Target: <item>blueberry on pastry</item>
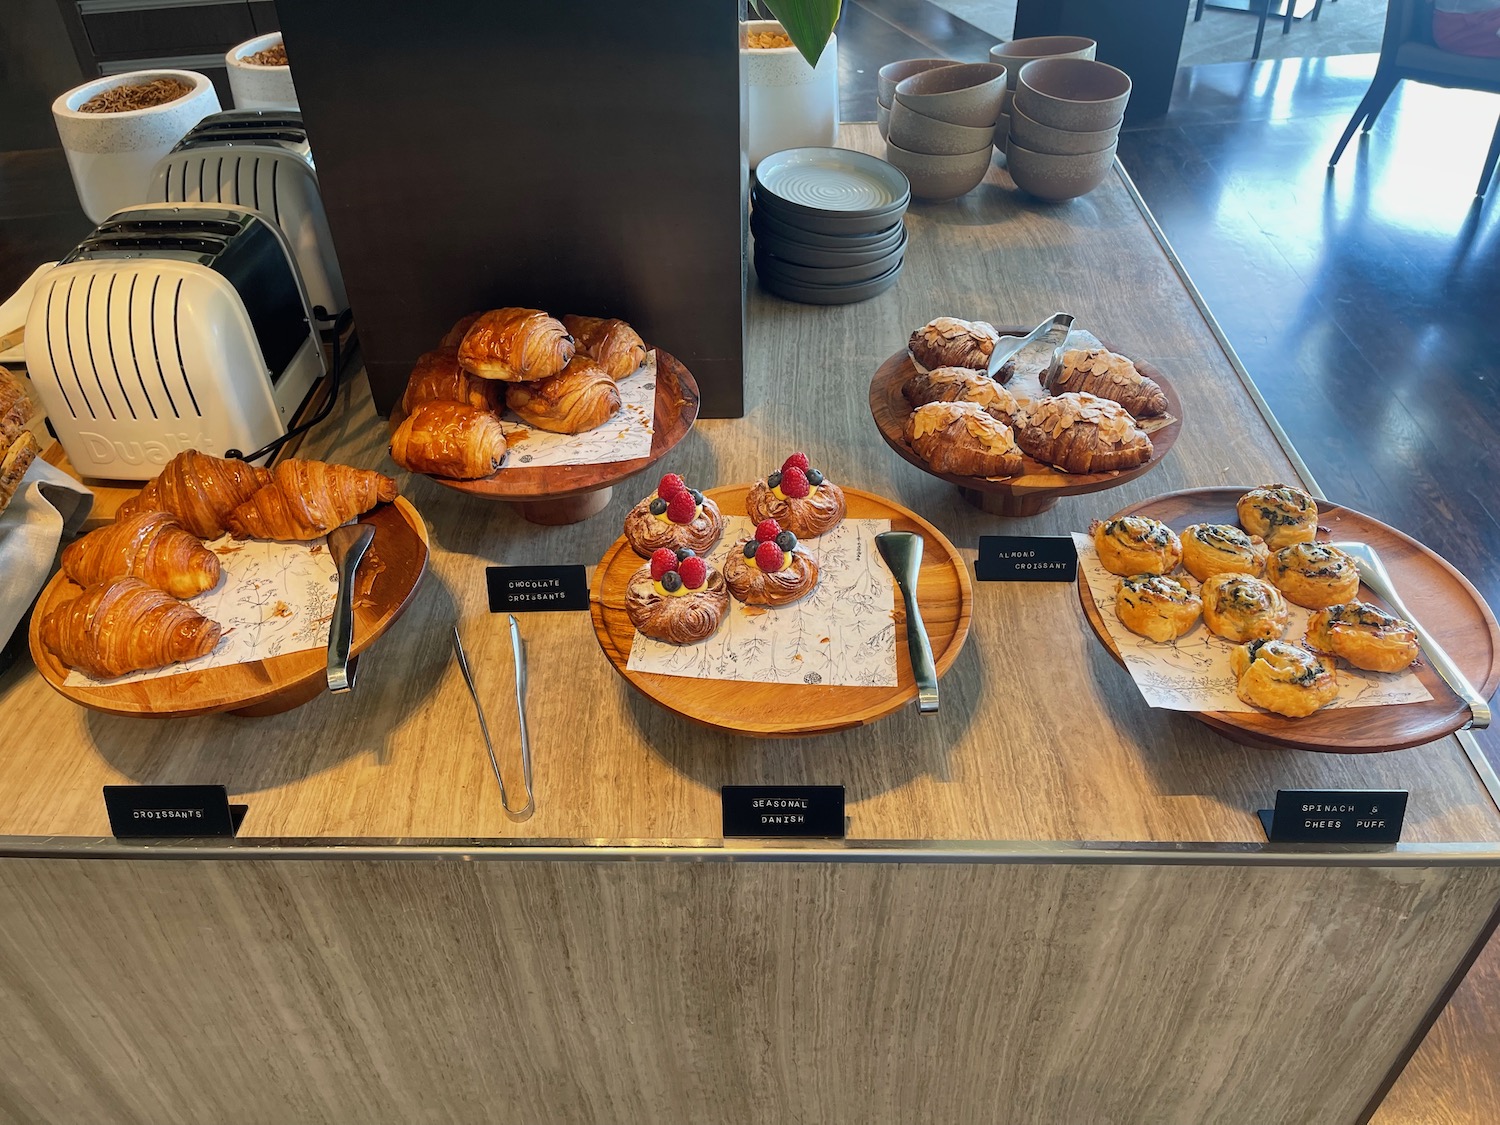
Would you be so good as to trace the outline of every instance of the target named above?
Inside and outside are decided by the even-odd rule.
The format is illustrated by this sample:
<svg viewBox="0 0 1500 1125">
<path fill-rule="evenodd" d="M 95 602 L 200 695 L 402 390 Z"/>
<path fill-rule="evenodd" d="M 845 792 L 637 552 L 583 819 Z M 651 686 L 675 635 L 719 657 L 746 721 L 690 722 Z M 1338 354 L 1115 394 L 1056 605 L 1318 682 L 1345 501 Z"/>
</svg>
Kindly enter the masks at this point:
<svg viewBox="0 0 1500 1125">
<path fill-rule="evenodd" d="M 1306 641 L 1310 647 L 1342 658 L 1357 669 L 1389 673 L 1402 671 L 1417 659 L 1420 651 L 1417 635 L 1409 622 L 1384 612 L 1370 603 L 1354 601 L 1326 607 L 1313 614 L 1309 620 Z"/>
<path fill-rule="evenodd" d="M 1164 523 L 1147 517 L 1127 516 L 1122 518 L 1092 522 L 1090 530 L 1101 565 L 1110 572 L 1119 575 L 1162 575 L 1170 573 L 1182 558 L 1182 545 L 1178 536 Z"/>
<path fill-rule="evenodd" d="M 726 523 L 714 501 L 695 489 L 688 488 L 678 474 L 668 473 L 662 477 L 655 492 L 635 505 L 627 515 L 624 524 L 624 535 L 632 548 L 640 557 L 648 558 L 661 548 L 689 548 L 699 555 L 705 555 L 718 543 Z"/>
<path fill-rule="evenodd" d="M 725 580 L 733 596 L 746 604 L 775 607 L 790 604 L 805 596 L 816 586 L 819 573 L 817 564 L 800 544 L 795 534 L 782 528 L 775 520 L 765 519 L 758 525 L 754 536 L 737 544 L 729 553 L 725 563 Z"/>
<path fill-rule="evenodd" d="M 1138 574 L 1121 578 L 1117 588 L 1116 615 L 1129 630 L 1156 642 L 1168 642 L 1184 635 L 1194 627 L 1200 616 L 1203 604 L 1201 598 L 1175 579 L 1161 575 Z"/>
<path fill-rule="evenodd" d="M 1114 471 L 1136 467 L 1150 460 L 1153 450 L 1150 438 L 1138 427 L 1130 414 L 1117 403 L 1085 393 L 1066 393 L 1044 399 L 1029 406 L 1017 420 L 1015 436 L 1017 443 L 1026 454 L 1069 473 L 1083 474 Z"/>
<path fill-rule="evenodd" d="M 648 637 L 679 645 L 690 644 L 708 638 L 718 629 L 728 608 L 729 596 L 723 575 L 690 549 L 673 550 L 665 547 L 652 553 L 648 563 L 634 573 L 628 583 L 625 602 L 627 614 L 637 631 Z"/>
<path fill-rule="evenodd" d="M 1194 524 L 1185 529 L 1181 536 L 1183 565 L 1196 578 L 1203 581 L 1218 573 L 1238 573 L 1259 575 L 1264 572 L 1269 550 L 1259 537 L 1250 535 L 1235 526 L 1223 524 Z"/>
<path fill-rule="evenodd" d="M 925 372 L 919 372 L 910 377 L 903 386 L 903 395 L 914 408 L 934 402 L 973 402 L 1006 425 L 1011 425 L 1020 408 L 1016 399 L 1008 390 L 982 372 L 960 367 L 941 367 Z"/>
<path fill-rule="evenodd" d="M 1069 350 L 1064 353 L 1057 374 L 1043 387 L 1051 393 L 1084 392 L 1119 403 L 1133 416 L 1139 418 L 1166 414 L 1168 408 L 1165 394 L 1155 381 L 1140 373 L 1130 359 L 1103 348 Z"/>
<path fill-rule="evenodd" d="M 1289 621 L 1289 612 L 1281 593 L 1272 585 L 1250 574 L 1238 573 L 1222 573 L 1211 576 L 1202 583 L 1201 592 L 1203 621 L 1214 635 L 1237 643 L 1278 639 L 1282 636 Z"/>
<path fill-rule="evenodd" d="M 1273 551 L 1298 542 L 1309 542 L 1316 538 L 1318 511 L 1315 500 L 1303 490 L 1284 484 L 1271 484 L 1254 489 L 1242 496 L 1236 505 L 1240 524 L 1248 533 L 1260 536 Z"/>
<path fill-rule="evenodd" d="M 846 503 L 842 490 L 827 479 L 819 469 L 810 466 L 805 454 L 797 452 L 786 458 L 780 470 L 754 483 L 746 500 L 747 515 L 758 522 L 773 519 L 800 538 L 815 538 L 833 529 L 845 517 Z"/>
<path fill-rule="evenodd" d="M 998 478 L 1013 476 L 1023 470 L 1023 458 L 1010 428 L 973 402 L 933 402 L 920 407 L 908 417 L 904 430 L 906 442 L 936 472 L 959 476 Z"/>
<path fill-rule="evenodd" d="M 1236 679 L 1236 694 L 1242 701 L 1287 717 L 1299 718 L 1312 714 L 1338 696 L 1338 685 L 1332 662 L 1299 645 L 1280 640 L 1256 640 L 1236 647 L 1231 653 L 1231 667 Z"/>
<path fill-rule="evenodd" d="M 1293 543 L 1273 553 L 1267 563 L 1266 572 L 1268 579 L 1282 591 L 1289 600 L 1304 607 L 1316 609 L 1354 600 L 1357 596 L 1360 582 L 1357 565 L 1352 557 L 1329 544 L 1316 542 Z"/>
<path fill-rule="evenodd" d="M 970 321 L 944 316 L 934 319 L 911 334 L 908 345 L 909 354 L 921 369 L 930 370 L 947 366 L 967 368 L 985 372 L 1000 337 L 994 326 L 982 321 Z M 1014 362 L 1007 362 L 996 374 L 1000 383 L 1008 380 L 1014 372 Z"/>
</svg>

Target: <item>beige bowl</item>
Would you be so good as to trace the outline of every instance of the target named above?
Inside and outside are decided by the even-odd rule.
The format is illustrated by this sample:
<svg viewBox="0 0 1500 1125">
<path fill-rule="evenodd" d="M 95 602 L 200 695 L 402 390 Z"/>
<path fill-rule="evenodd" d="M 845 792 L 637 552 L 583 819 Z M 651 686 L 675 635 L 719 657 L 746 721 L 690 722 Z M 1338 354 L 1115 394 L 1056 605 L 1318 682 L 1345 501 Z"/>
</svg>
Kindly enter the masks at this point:
<svg viewBox="0 0 1500 1125">
<path fill-rule="evenodd" d="M 904 79 L 923 72 L 941 67 L 957 65 L 954 60 L 929 58 L 903 60 L 889 63 L 879 69 L 877 81 L 877 100 L 880 105 L 890 108 L 894 98 L 897 84 Z"/>
<path fill-rule="evenodd" d="M 956 198 L 969 192 L 983 180 L 991 164 L 994 149 L 988 144 L 976 152 L 957 155 L 932 155 L 911 152 L 887 141 L 885 160 L 907 175 L 913 197 L 924 200 L 937 201 Z"/>
<path fill-rule="evenodd" d="M 1011 116 L 1003 113 L 997 120 L 993 135 L 993 145 L 1003 153 L 1006 147 L 1011 132 Z"/>
<path fill-rule="evenodd" d="M 891 109 L 885 106 L 877 104 L 877 124 L 882 140 L 888 137 L 891 114 Z"/>
<path fill-rule="evenodd" d="M 1017 106 L 1008 119 L 1010 123 L 1010 134 L 1016 142 L 1037 153 L 1059 155 L 1078 155 L 1098 152 L 1115 145 L 1120 128 L 1119 124 L 1104 130 L 1085 132 L 1055 129 L 1035 122 Z"/>
<path fill-rule="evenodd" d="M 959 155 L 971 153 L 993 143 L 994 125 L 976 128 L 950 124 L 919 113 L 898 99 L 890 112 L 888 140 L 909 152 L 934 155 Z"/>
<path fill-rule="evenodd" d="M 1115 153 L 1114 145 L 1100 152 L 1078 155 L 1061 155 L 1038 153 L 1019 144 L 1012 138 L 1006 150 L 1008 170 L 1017 186 L 1027 193 L 1045 201 L 1058 202 L 1078 197 L 1090 192 L 1102 182 L 1112 166 Z"/>
<path fill-rule="evenodd" d="M 980 128 L 993 126 L 998 116 L 1006 80 L 1005 67 L 987 63 L 953 65 L 920 73 L 903 80 L 897 85 L 895 99 L 926 116 L 952 124 Z"/>
<path fill-rule="evenodd" d="M 1078 36 L 1045 36 L 1019 39 L 999 44 L 989 50 L 989 61 L 1008 67 L 1008 89 L 1015 90 L 1019 79 L 1019 70 L 1025 63 L 1038 58 L 1070 58 L 1095 59 L 1097 44 L 1091 39 Z"/>
<path fill-rule="evenodd" d="M 1053 128 L 1082 132 L 1093 132 L 1115 127 L 1120 123 L 1131 91 L 1131 80 L 1124 72 L 1106 64 L 1091 60 L 1050 58 L 1033 61 L 1022 67 L 1019 82 L 1012 105 L 1036 122 Z"/>
</svg>

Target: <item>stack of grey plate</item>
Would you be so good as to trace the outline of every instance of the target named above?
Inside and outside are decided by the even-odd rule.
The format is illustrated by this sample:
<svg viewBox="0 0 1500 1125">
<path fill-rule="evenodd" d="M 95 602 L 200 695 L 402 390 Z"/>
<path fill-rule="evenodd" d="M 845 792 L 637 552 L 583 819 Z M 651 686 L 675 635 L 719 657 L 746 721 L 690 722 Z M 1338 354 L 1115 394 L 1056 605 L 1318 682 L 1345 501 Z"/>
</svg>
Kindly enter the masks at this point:
<svg viewBox="0 0 1500 1125">
<path fill-rule="evenodd" d="M 883 160 L 852 150 L 810 147 L 785 150 L 764 158 L 756 169 L 751 226 L 755 239 L 755 267 L 763 288 L 785 299 L 812 304 L 842 304 L 863 301 L 890 288 L 899 276 L 907 240 L 903 217 L 911 196 L 905 174 Z"/>
</svg>

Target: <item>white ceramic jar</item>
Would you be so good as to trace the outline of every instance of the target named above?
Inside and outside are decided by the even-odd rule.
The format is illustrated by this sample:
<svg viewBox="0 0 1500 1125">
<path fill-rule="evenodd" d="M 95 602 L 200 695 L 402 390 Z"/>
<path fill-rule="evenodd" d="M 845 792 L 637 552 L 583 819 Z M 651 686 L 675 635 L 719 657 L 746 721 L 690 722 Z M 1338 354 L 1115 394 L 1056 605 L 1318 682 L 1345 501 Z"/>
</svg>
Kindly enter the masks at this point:
<svg viewBox="0 0 1500 1125">
<path fill-rule="evenodd" d="M 235 109 L 300 109 L 289 65 L 265 66 L 248 63 L 243 60 L 263 50 L 283 44 L 283 37 L 279 31 L 247 40 L 232 48 L 225 56 L 229 82 Z"/>
<path fill-rule="evenodd" d="M 838 134 L 839 108 L 838 68 L 836 36 L 831 35 L 815 69 L 795 47 L 761 49 L 742 46 L 747 95 L 749 162 L 752 169 L 768 154 L 790 148 L 835 145 Z M 780 22 L 759 20 L 745 23 L 745 33 L 758 32 L 784 33 Z"/>
<path fill-rule="evenodd" d="M 162 69 L 129 72 L 92 80 L 62 94 L 53 102 L 52 113 L 83 211 L 96 224 L 122 208 L 149 201 L 153 168 L 195 124 L 221 109 L 215 89 L 206 75 L 189 71 Z M 81 113 L 77 108 L 98 94 L 121 86 L 142 84 L 158 78 L 174 78 L 189 85 L 190 92 L 174 101 L 146 108 L 112 113 Z"/>
</svg>

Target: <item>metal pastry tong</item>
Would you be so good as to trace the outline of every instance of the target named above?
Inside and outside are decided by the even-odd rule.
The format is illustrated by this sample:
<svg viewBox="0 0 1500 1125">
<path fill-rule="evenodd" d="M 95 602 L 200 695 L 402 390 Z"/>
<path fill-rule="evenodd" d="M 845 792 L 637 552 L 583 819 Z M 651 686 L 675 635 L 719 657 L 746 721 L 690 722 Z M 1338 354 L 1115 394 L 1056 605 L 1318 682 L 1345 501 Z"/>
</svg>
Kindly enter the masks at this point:
<svg viewBox="0 0 1500 1125">
<path fill-rule="evenodd" d="M 1045 338 L 1053 344 L 1052 356 L 1049 364 L 1039 377 L 1043 388 L 1049 389 L 1059 372 L 1074 318 L 1068 314 L 1057 312 L 1020 338 L 1004 337 L 996 347 L 990 358 L 986 372 L 991 378 L 995 377 L 1002 366 L 1028 346 Z"/>
<path fill-rule="evenodd" d="M 502 804 L 508 814 L 518 819 L 524 819 L 532 813 L 535 805 L 533 786 L 532 762 L 525 708 L 525 697 L 527 680 L 525 654 L 516 616 L 508 614 L 515 670 L 515 691 L 518 716 L 520 744 L 526 804 L 520 809 L 512 809 L 487 725 L 483 709 L 461 640 L 457 624 L 452 628 L 452 647 L 474 705 L 490 763 L 500 790 Z"/>
</svg>

